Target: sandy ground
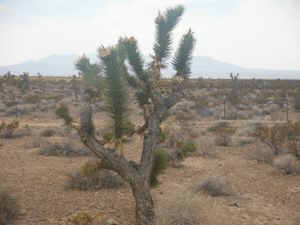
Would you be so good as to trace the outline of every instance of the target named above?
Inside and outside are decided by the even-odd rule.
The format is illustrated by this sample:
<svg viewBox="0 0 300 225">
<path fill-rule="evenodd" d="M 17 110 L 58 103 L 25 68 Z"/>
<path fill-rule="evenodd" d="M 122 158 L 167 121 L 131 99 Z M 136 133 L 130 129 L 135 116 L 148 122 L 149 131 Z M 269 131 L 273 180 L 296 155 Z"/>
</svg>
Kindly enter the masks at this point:
<svg viewBox="0 0 300 225">
<path fill-rule="evenodd" d="M 204 194 L 198 194 L 199 204 L 199 217 L 204 221 L 200 224 L 215 225 L 296 225 L 296 221 L 300 216 L 300 175 L 283 175 L 269 165 L 250 160 L 247 156 L 253 146 L 249 145 L 241 147 L 215 147 L 217 152 L 216 157 L 191 157 L 185 160 L 182 168 L 169 168 L 159 178 L 161 185 L 153 190 L 153 197 L 158 210 L 166 203 L 169 196 L 174 195 L 183 195 L 188 192 L 192 192 L 191 187 L 205 177 L 211 174 L 225 177 L 232 191 L 232 195 L 227 197 L 210 197 Z M 38 117 L 28 116 L 20 119 L 21 127 L 27 124 L 30 130 L 30 135 L 9 139 L 1 139 L 0 158 L 0 177 L 18 199 L 21 206 L 21 214 L 14 224 L 19 225 L 41 225 L 68 224 L 68 218 L 79 212 L 87 212 L 95 217 L 95 224 L 100 224 L 111 217 L 123 225 L 134 224 L 134 202 L 130 189 L 126 187 L 114 190 L 84 191 L 71 191 L 64 189 L 68 174 L 79 170 L 84 163 L 91 157 L 77 157 L 73 158 L 59 157 L 50 157 L 42 156 L 30 151 L 30 147 L 35 140 L 40 138 L 40 132 L 46 127 L 52 127 L 63 128 L 62 122 L 50 115 L 46 117 Z M 128 158 L 138 160 L 141 143 L 140 138 L 135 137 L 134 141 L 127 146 L 125 151 Z M 105 124 L 105 119 L 98 118 L 96 124 Z M 203 122 L 196 126 L 209 126 Z"/>
</svg>

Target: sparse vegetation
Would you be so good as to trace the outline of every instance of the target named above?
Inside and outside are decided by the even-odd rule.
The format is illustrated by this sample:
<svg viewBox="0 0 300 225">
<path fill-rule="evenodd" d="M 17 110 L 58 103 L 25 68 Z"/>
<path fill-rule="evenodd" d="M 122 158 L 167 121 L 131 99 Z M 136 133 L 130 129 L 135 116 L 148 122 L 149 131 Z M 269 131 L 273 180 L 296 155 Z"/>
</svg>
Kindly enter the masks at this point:
<svg viewBox="0 0 300 225">
<path fill-rule="evenodd" d="M 274 157 L 273 165 L 274 167 L 287 174 L 298 173 L 300 173 L 300 163 L 299 163 L 294 155 L 287 154 L 285 155 L 279 156 L 275 158 Z"/>
<path fill-rule="evenodd" d="M 163 204 L 159 209 L 158 214 L 158 224 L 161 225 L 200 225 L 202 224 L 200 216 L 201 212 L 199 209 L 200 203 L 199 205 L 200 200 L 195 196 L 184 192 L 180 194 L 173 194 L 169 197 L 167 197 Z"/>
<path fill-rule="evenodd" d="M 157 186 L 159 183 L 158 178 L 157 180 L 158 175 L 162 173 L 166 168 L 168 164 L 169 158 L 165 151 L 161 149 L 157 149 L 155 152 L 154 159 L 154 164 L 151 172 L 150 179 L 150 185 L 153 187 Z"/>
<path fill-rule="evenodd" d="M 219 121 L 221 122 L 218 122 L 213 126 L 208 129 L 208 131 L 209 131 L 216 135 L 215 140 L 216 144 L 220 146 L 227 146 L 230 144 L 231 140 L 231 136 L 235 133 L 236 129 L 236 128 L 233 127 L 228 123 L 224 121 Z"/>
<path fill-rule="evenodd" d="M 86 156 L 90 154 L 90 153 L 86 148 L 82 147 L 78 147 L 69 142 L 65 141 L 62 141 L 58 142 L 47 142 L 47 144 L 43 144 L 39 152 L 41 155 L 50 156 L 58 156 L 69 157 L 82 156 Z"/>
<path fill-rule="evenodd" d="M 19 126 L 19 121 L 15 120 L 16 121 L 13 121 L 9 123 L 2 122 L 2 124 L 0 126 L 0 137 L 9 138 L 11 138 L 13 134 L 13 133 Z"/>
<path fill-rule="evenodd" d="M 230 195 L 227 184 L 226 183 L 223 179 L 223 178 L 215 176 L 210 176 L 204 179 L 199 183 L 194 186 L 194 191 L 197 192 L 202 192 L 209 195 L 213 197 L 226 196 Z"/>
<path fill-rule="evenodd" d="M 46 128 L 48 129 L 44 129 L 41 133 L 41 136 L 44 137 L 50 137 L 54 135 L 55 135 L 56 132 L 54 132 L 56 131 L 50 128 Z"/>
<path fill-rule="evenodd" d="M 103 188 L 119 188 L 124 186 L 124 181 L 115 173 L 111 171 L 104 169 L 102 169 L 99 163 L 95 162 L 87 162 L 80 171 L 69 175 L 66 187 L 67 189 L 86 190 L 99 190 Z"/>
<path fill-rule="evenodd" d="M 94 217 L 88 213 L 84 212 L 80 213 L 78 213 L 69 218 L 68 221 L 69 222 L 74 225 L 88 225 L 93 223 L 94 219 Z"/>
<path fill-rule="evenodd" d="M 19 205 L 17 201 L 11 194 L 11 193 L 6 190 L 2 187 L 0 187 L 0 225 L 12 224 L 10 223 L 18 216 L 19 212 Z"/>
</svg>

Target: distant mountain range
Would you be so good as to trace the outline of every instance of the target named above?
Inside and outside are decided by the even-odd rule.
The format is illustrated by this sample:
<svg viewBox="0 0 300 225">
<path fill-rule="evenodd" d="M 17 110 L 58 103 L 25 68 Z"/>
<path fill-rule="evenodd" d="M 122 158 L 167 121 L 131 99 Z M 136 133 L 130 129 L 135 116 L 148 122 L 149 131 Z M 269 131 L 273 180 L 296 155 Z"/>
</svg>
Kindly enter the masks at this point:
<svg viewBox="0 0 300 225">
<path fill-rule="evenodd" d="M 214 78 L 229 78 L 229 74 L 232 73 L 234 74 L 239 73 L 241 78 L 252 78 L 254 77 L 258 79 L 300 79 L 300 70 L 275 70 L 259 68 L 244 68 L 231 64 L 219 61 L 214 59 L 210 57 L 202 56 L 194 56 L 192 64 L 192 78 L 202 77 L 207 78 L 207 77 Z M 5 66 L 0 67 L 0 75 L 4 74 L 8 71 L 10 71 L 14 74 L 19 74 L 26 71 L 33 75 L 40 73 L 43 75 L 52 76 L 68 76 L 79 73 L 74 69 L 74 62 L 80 57 L 77 55 L 63 55 L 55 54 L 39 60 L 33 61 L 28 61 L 13 65 Z M 168 68 L 163 72 L 167 76 L 174 74 L 173 68 Z M 88 55 L 92 62 L 96 62 L 98 58 L 94 55 Z"/>
</svg>

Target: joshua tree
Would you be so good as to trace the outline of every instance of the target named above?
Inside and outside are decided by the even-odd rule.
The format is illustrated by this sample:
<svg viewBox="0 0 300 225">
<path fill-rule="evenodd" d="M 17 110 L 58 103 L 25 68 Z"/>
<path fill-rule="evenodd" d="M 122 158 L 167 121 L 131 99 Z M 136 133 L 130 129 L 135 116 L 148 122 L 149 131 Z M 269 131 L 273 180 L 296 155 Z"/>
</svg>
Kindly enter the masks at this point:
<svg viewBox="0 0 300 225">
<path fill-rule="evenodd" d="M 25 72 L 24 71 L 22 75 L 20 75 L 20 87 L 22 91 L 22 93 L 25 93 L 29 88 L 29 73 Z"/>
<path fill-rule="evenodd" d="M 83 142 L 101 161 L 102 168 L 112 170 L 118 173 L 123 179 L 129 183 L 135 199 L 136 207 L 136 225 L 155 225 L 155 219 L 154 207 L 151 195 L 150 186 L 150 177 L 154 162 L 156 146 L 159 140 L 160 125 L 166 116 L 168 110 L 182 98 L 183 94 L 183 83 L 189 78 L 192 54 L 195 43 L 194 35 L 190 29 L 183 36 L 174 57 L 172 64 L 176 72 L 173 78 L 173 83 L 171 92 L 167 95 L 160 92 L 159 84 L 161 77 L 161 70 L 167 66 L 167 60 L 171 54 L 172 32 L 179 21 L 184 11 L 184 7 L 180 5 L 176 7 L 167 9 L 165 13 L 159 12 L 155 21 L 156 31 L 155 41 L 153 49 L 154 53 L 151 57 L 151 62 L 146 70 L 142 55 L 138 48 L 137 40 L 133 37 L 127 38 L 128 37 L 120 38 L 117 46 L 107 47 L 100 47 L 98 51 L 101 62 L 101 70 L 103 74 L 103 85 L 104 93 L 113 123 L 115 145 L 113 149 L 105 147 L 101 141 L 97 140 L 94 134 L 94 127 L 92 123 L 92 112 L 90 102 L 86 102 L 84 109 L 80 116 L 80 126 L 68 113 L 68 109 L 64 106 L 58 109 L 58 115 L 64 119 L 65 123 L 75 128 L 78 132 Z M 127 84 L 132 87 L 139 105 L 144 111 L 144 125 L 135 131 L 143 134 L 143 147 L 141 157 L 139 163 L 127 160 L 124 156 L 117 151 L 122 145 L 122 137 L 126 131 L 126 123 L 128 115 L 126 112 L 128 95 L 127 94 Z M 127 70 L 125 59 L 129 63 L 131 70 Z"/>
<path fill-rule="evenodd" d="M 84 97 L 85 101 L 91 101 L 93 97 L 99 96 L 100 91 L 101 87 L 101 73 L 100 75 L 101 70 L 100 65 L 96 63 L 90 63 L 90 61 L 86 56 L 85 54 L 77 60 L 75 64 L 75 68 L 80 71 L 79 72 L 79 77 L 82 77 L 83 82 L 85 89 L 85 95 Z"/>
<path fill-rule="evenodd" d="M 77 76 L 75 75 L 73 75 L 71 81 L 71 86 L 75 96 L 75 99 L 78 100 L 79 84 L 79 80 Z"/>
</svg>

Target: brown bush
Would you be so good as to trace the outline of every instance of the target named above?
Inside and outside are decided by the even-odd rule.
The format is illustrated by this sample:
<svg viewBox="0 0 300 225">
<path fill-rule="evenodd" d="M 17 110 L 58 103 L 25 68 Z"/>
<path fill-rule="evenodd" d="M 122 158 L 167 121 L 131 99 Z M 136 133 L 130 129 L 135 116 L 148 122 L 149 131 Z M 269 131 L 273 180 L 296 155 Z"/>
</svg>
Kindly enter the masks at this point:
<svg viewBox="0 0 300 225">
<path fill-rule="evenodd" d="M 200 182 L 194 186 L 194 190 L 196 193 L 201 192 L 205 193 L 213 197 L 223 196 L 227 196 L 230 195 L 226 182 L 220 177 L 212 176 L 208 176 L 210 177 L 207 177 Z"/>
<path fill-rule="evenodd" d="M 86 156 L 90 154 L 90 152 L 84 147 L 78 146 L 76 145 L 72 142 L 67 142 L 67 140 L 63 140 L 65 141 L 53 142 L 40 143 L 41 148 L 39 152 L 41 155 L 50 156 L 62 156 L 67 157 Z"/>
<path fill-rule="evenodd" d="M 268 126 L 261 124 L 257 124 L 252 133 L 252 136 L 266 144 L 267 144 L 274 153 L 276 155 L 283 152 L 292 153 L 299 158 L 300 154 L 300 122 L 296 121 L 294 122 L 277 123 L 272 126 Z"/>
<path fill-rule="evenodd" d="M 274 157 L 273 166 L 275 167 L 281 171 L 282 171 L 287 174 L 295 173 L 299 173 L 300 171 L 300 167 L 298 162 L 297 164 L 297 160 L 295 156 L 290 154 L 286 154 L 286 155 L 279 156 L 275 158 Z"/>
<path fill-rule="evenodd" d="M 104 188 L 119 188 L 125 185 L 124 181 L 121 178 L 121 177 L 114 172 L 110 171 L 111 170 L 101 169 L 101 168 L 100 164 L 96 162 L 87 162 L 80 171 L 77 172 L 68 176 L 68 179 L 66 187 L 67 189 L 86 190 L 98 190 Z"/>
<path fill-rule="evenodd" d="M 157 217 L 157 221 L 159 225 L 201 225 L 201 219 L 199 213 L 199 207 L 201 203 L 197 197 L 191 194 L 185 193 L 180 194 L 173 194 L 164 200 L 163 205 L 159 206 L 157 212 L 158 216 Z"/>
<path fill-rule="evenodd" d="M 46 128 L 48 129 L 44 129 L 41 133 L 41 136 L 44 137 L 49 137 L 54 136 L 56 132 L 54 132 L 56 131 L 50 128 Z"/>
<path fill-rule="evenodd" d="M 231 136 L 235 133 L 236 130 L 237 129 L 231 126 L 230 125 L 230 124 L 225 121 L 220 121 L 211 127 L 207 130 L 211 132 L 215 135 L 216 135 L 215 139 L 216 145 L 221 146 L 227 146 L 230 144 L 231 140 Z"/>
<path fill-rule="evenodd" d="M 0 126 L 0 137 L 9 138 L 11 138 L 13 133 L 19 126 L 19 121 L 16 120 L 10 123 L 8 123 L 2 122 L 2 124 Z"/>
<path fill-rule="evenodd" d="M 0 225 L 4 225 L 9 224 L 16 218 L 19 212 L 19 206 L 15 198 L 7 191 L 0 187 Z"/>
</svg>

